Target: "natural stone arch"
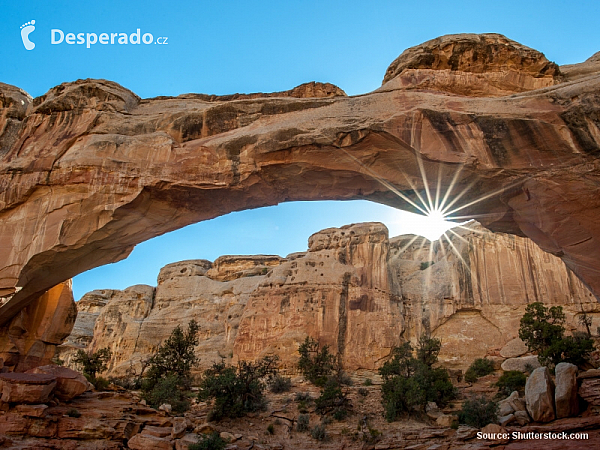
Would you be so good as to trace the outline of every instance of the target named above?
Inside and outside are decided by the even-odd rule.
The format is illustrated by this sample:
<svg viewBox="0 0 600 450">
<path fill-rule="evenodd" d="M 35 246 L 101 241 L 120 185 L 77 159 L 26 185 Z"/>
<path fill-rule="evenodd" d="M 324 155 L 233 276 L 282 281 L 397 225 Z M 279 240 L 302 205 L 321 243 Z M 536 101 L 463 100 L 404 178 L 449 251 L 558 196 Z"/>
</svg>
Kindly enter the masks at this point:
<svg viewBox="0 0 600 450">
<path fill-rule="evenodd" d="M 458 35 L 439 38 L 408 50 L 390 66 L 383 87 L 371 93 L 349 98 L 335 86 L 310 83 L 283 93 L 218 97 L 193 94 L 144 100 L 113 82 L 85 79 L 55 87 L 34 101 L 17 88 L 1 84 L 0 137 L 0 295 L 9 299 L 0 309 L 0 322 L 5 321 L 48 289 L 81 272 L 126 257 L 137 243 L 189 224 L 239 210 L 276 204 L 282 201 L 362 198 L 410 210 L 410 205 L 390 190 L 390 186 L 412 198 L 427 185 L 434 190 L 439 178 L 443 193 L 455 179 L 455 194 L 470 186 L 460 201 L 464 205 L 492 193 L 490 197 L 462 210 L 461 214 L 477 217 L 488 229 L 528 236 L 546 251 L 559 256 L 598 296 L 600 292 L 600 166 L 599 63 L 593 58 L 583 64 L 561 70 L 539 53 L 498 35 Z"/>
</svg>

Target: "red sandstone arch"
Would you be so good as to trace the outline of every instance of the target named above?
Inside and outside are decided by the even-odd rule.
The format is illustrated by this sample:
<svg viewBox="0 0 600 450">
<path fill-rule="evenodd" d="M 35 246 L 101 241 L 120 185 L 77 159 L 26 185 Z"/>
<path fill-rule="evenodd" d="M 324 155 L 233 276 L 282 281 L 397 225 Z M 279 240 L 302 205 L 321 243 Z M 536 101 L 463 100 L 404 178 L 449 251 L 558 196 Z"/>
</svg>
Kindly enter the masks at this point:
<svg viewBox="0 0 600 450">
<path fill-rule="evenodd" d="M 218 97 L 192 94 L 143 100 L 118 84 L 102 80 L 83 80 L 63 84 L 33 100 L 17 88 L 0 84 L 0 295 L 9 299 L 0 309 L 0 322 L 4 322 L 49 288 L 81 272 L 126 257 L 137 243 L 186 225 L 238 210 L 277 204 L 282 201 L 363 198 L 410 210 L 410 206 L 389 189 L 390 185 L 409 196 L 424 188 L 420 160 L 429 186 L 434 189 L 439 178 L 444 192 L 458 172 L 454 194 L 471 185 L 459 202 L 464 205 L 492 193 L 496 194 L 465 209 L 460 214 L 475 216 L 490 229 L 528 236 L 545 250 L 561 257 L 598 297 L 600 289 L 600 63 L 593 58 L 580 65 L 560 69 L 541 54 L 498 35 L 460 35 L 442 37 L 406 51 L 389 68 L 381 88 L 369 94 L 348 98 L 336 86 L 311 83 L 283 93 Z"/>
</svg>

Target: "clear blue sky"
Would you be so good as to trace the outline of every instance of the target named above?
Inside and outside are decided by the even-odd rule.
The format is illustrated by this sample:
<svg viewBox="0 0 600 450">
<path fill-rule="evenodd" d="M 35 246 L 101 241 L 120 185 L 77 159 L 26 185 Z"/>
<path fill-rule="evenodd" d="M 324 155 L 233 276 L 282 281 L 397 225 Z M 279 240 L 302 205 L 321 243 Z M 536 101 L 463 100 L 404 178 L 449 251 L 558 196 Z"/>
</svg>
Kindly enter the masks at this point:
<svg viewBox="0 0 600 450">
<path fill-rule="evenodd" d="M 406 48 L 444 34 L 466 32 L 497 32 L 545 53 L 548 58 L 562 65 L 583 61 L 600 49 L 599 1 L 419 1 L 308 1 L 296 2 L 274 1 L 120 1 L 82 2 L 58 0 L 21 2 L 2 0 L 0 22 L 1 56 L 0 81 L 18 86 L 36 97 L 55 85 L 80 78 L 106 78 L 117 82 L 144 97 L 192 92 L 215 94 L 286 90 L 304 82 L 319 81 L 335 83 L 351 95 L 365 93 L 379 87 L 387 66 Z M 192 258 L 214 259 L 221 254 L 284 254 L 305 249 L 308 236 L 322 228 L 369 220 L 384 221 L 395 234 L 412 231 L 410 216 L 399 216 L 388 208 L 363 202 L 315 202 L 283 205 L 231 214 L 160 237 L 139 245 L 126 261 L 100 268 L 78 276 L 74 281 L 76 298 L 94 288 L 120 288 L 139 283 L 154 284 L 159 268 L 169 262 Z M 167 45 L 149 44 L 105 45 L 51 44 L 51 29 L 60 29 L 65 33 L 133 33 L 139 28 L 143 33 L 151 33 L 155 42 L 158 37 L 168 37 Z M 36 48 L 26 51 L 21 40 L 20 27 L 35 19 L 35 30 L 29 35 Z"/>
</svg>

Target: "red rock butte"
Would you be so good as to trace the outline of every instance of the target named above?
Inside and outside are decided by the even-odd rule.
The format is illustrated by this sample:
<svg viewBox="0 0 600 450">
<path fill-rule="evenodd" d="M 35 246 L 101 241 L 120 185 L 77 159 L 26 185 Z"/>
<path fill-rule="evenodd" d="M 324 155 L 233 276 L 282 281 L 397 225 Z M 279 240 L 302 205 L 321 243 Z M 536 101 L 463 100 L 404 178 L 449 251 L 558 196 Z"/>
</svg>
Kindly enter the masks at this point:
<svg viewBox="0 0 600 450">
<path fill-rule="evenodd" d="M 443 36 L 405 51 L 386 71 L 383 85 L 372 93 L 350 97 L 332 84 L 308 83 L 282 93 L 215 96 L 196 94 L 142 99 L 114 82 L 88 79 L 65 83 L 34 99 L 19 88 L 0 83 L 0 296 L 4 298 L 0 319 L 2 324 L 53 287 L 86 270 L 125 258 L 137 243 L 170 231 L 234 211 L 276 204 L 284 201 L 366 199 L 409 210 L 413 209 L 395 190 L 413 200 L 427 188 L 450 193 L 447 200 L 462 208 L 456 215 L 474 217 L 489 229 L 529 237 L 545 251 L 560 257 L 598 298 L 600 294 L 600 60 L 598 53 L 582 64 L 558 67 L 541 53 L 497 34 Z"/>
</svg>

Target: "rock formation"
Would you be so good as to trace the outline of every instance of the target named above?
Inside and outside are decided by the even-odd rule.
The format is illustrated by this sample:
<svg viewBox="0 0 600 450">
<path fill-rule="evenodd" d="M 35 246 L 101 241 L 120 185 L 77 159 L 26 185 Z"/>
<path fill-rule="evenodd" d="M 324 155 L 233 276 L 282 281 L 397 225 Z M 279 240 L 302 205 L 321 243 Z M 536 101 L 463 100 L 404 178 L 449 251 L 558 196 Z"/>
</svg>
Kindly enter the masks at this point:
<svg viewBox="0 0 600 450">
<path fill-rule="evenodd" d="M 340 361 L 347 370 L 375 370 L 389 354 L 392 347 L 407 339 L 415 342 L 424 331 L 442 339 L 443 347 L 440 359 L 448 368 L 465 369 L 475 359 L 492 353 L 523 354 L 522 344 L 516 339 L 519 322 L 527 304 L 534 301 L 563 306 L 570 332 L 577 328 L 579 314 L 585 310 L 595 326 L 600 319 L 600 307 L 591 294 L 559 258 L 545 253 L 528 239 L 500 233 L 492 233 L 475 222 L 447 233 L 449 237 L 433 243 L 416 236 L 401 236 L 389 239 L 384 224 L 367 223 L 323 230 L 310 236 L 307 251 L 281 258 L 274 256 L 222 256 L 215 261 L 193 260 L 166 265 L 158 274 L 158 287 L 134 286 L 122 291 L 106 290 L 88 293 L 78 302 L 79 316 L 73 333 L 61 348 L 61 358 L 68 362 L 77 348 L 95 350 L 109 346 L 113 353 L 109 374 L 123 376 L 131 367 L 139 371 L 140 364 L 178 324 L 184 325 L 193 318 L 200 324 L 200 342 L 197 351 L 203 369 L 223 357 L 227 360 L 252 360 L 274 353 L 280 356 L 282 366 L 293 372 L 297 357 L 297 346 L 308 336 L 314 337 L 340 355 Z M 510 358 L 505 364 L 520 358 Z"/>
<path fill-rule="evenodd" d="M 231 212 L 285 201 L 362 198 L 414 210 L 408 201 L 427 188 L 446 192 L 461 216 L 478 216 L 487 228 L 530 238 L 548 253 L 557 255 L 596 295 L 600 295 L 600 170 L 600 97 L 597 59 L 560 69 L 539 53 L 497 34 L 445 36 L 405 51 L 389 68 L 381 88 L 372 93 L 349 98 L 332 85 L 311 84 L 279 94 L 220 97 L 189 95 L 144 100 L 115 83 L 102 80 L 82 80 L 61 84 L 35 100 L 14 86 L 0 85 L 0 248 L 0 295 L 9 300 L 0 308 L 0 322 L 5 323 L 50 288 L 85 270 L 124 258 L 137 243 L 183 226 Z M 473 282 L 473 298 L 460 300 L 463 320 L 480 320 L 465 309 L 468 301 L 485 307 L 486 294 Z M 447 313 L 434 310 L 432 322 Z"/>
<path fill-rule="evenodd" d="M 54 287 L 46 292 L 36 301 L 30 304 L 22 310 L 6 325 L 0 329 L 0 357 L 7 369 L 22 372 L 34 367 L 50 363 L 55 354 L 56 348 L 71 334 L 77 315 L 77 311 L 71 288 L 71 280 Z"/>
</svg>

